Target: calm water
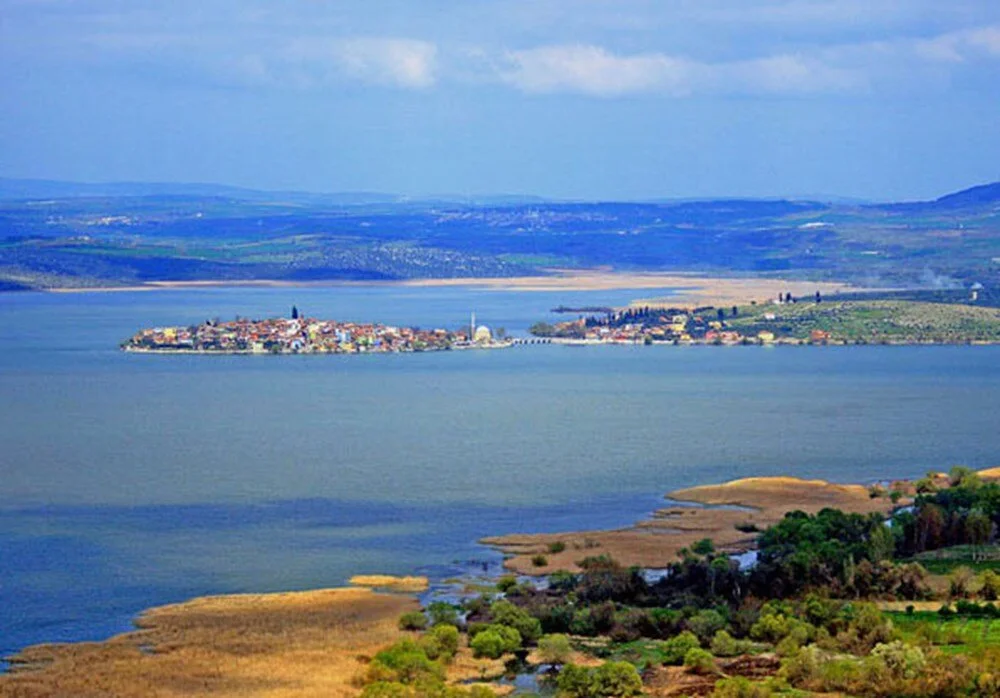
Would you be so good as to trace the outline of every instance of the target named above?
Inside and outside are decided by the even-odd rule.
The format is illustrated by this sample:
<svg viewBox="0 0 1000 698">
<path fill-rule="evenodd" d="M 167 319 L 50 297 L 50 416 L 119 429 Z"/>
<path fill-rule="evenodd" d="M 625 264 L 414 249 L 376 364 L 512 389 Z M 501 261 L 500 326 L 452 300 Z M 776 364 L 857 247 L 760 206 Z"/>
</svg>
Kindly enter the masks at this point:
<svg viewBox="0 0 1000 698">
<path fill-rule="evenodd" d="M 672 488 L 754 474 L 790 473 L 846 481 L 912 475 L 957 463 L 983 467 L 1000 464 L 1000 348 L 910 348 L 520 347 L 504 351 L 344 357 L 198 357 L 121 354 L 115 345 L 141 326 L 285 313 L 292 304 L 317 317 L 458 327 L 473 308 L 482 322 L 520 332 L 557 304 L 618 304 L 651 292 L 542 293 L 354 287 L 322 289 L 215 290 L 73 295 L 0 295 L 0 655 L 39 641 L 99 638 L 128 628 L 130 617 L 143 608 L 199 594 L 335 586 L 354 573 L 424 571 L 438 577 L 454 574 L 456 561 L 498 559 L 474 542 L 489 533 L 624 525 L 645 515 Z"/>
</svg>

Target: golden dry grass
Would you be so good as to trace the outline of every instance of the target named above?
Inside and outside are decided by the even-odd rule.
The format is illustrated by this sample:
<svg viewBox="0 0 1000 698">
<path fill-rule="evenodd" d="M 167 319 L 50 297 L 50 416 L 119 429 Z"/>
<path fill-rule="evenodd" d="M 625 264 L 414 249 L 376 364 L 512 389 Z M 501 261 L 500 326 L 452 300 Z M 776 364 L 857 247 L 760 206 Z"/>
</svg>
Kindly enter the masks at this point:
<svg viewBox="0 0 1000 698">
<path fill-rule="evenodd" d="M 754 300 L 760 302 L 776 297 L 779 292 L 790 292 L 797 296 L 810 295 L 818 290 L 827 296 L 840 291 L 859 289 L 840 283 L 751 278 L 719 278 L 680 273 L 636 272 L 620 272 L 607 268 L 592 269 L 552 269 L 544 276 L 486 278 L 480 277 L 405 280 L 392 282 L 340 281 L 295 282 L 262 279 L 247 281 L 153 281 L 137 286 L 85 288 L 57 288 L 50 291 L 62 293 L 108 291 L 164 290 L 196 288 L 232 287 L 307 287 L 390 285 L 425 287 L 475 286 L 507 291 L 559 291 L 678 288 L 685 290 L 667 299 L 651 299 L 634 301 L 636 305 L 676 305 L 687 306 L 744 304 Z"/>
<path fill-rule="evenodd" d="M 402 592 L 413 593 L 425 591 L 429 586 L 428 577 L 422 576 L 363 575 L 355 575 L 348 580 L 351 585 Z"/>
<path fill-rule="evenodd" d="M 905 612 L 911 605 L 915 611 L 928 612 L 937 612 L 946 602 L 938 600 L 936 601 L 880 601 L 875 603 L 880 610 L 895 612 Z"/>
<path fill-rule="evenodd" d="M 367 657 L 403 636 L 396 624 L 401 613 L 419 608 L 413 597 L 383 594 L 360 588 L 278 594 L 208 597 L 148 611 L 139 621 L 140 630 L 104 642 L 37 646 L 24 651 L 16 658 L 13 672 L 0 677 L 0 696 L 7 698 L 69 697 L 78 698 L 170 698 L 186 696 L 285 698 L 293 696 L 356 696 L 360 691 L 351 683 L 363 669 Z"/>
<path fill-rule="evenodd" d="M 826 507 L 861 513 L 888 512 L 893 504 L 886 498 L 872 499 L 864 486 L 835 484 L 820 480 L 804 480 L 792 477 L 744 478 L 720 485 L 711 485 L 675 491 L 669 495 L 671 499 L 709 505 L 735 505 L 746 509 L 685 507 L 671 507 L 655 512 L 653 518 L 626 529 L 545 534 L 516 534 L 484 539 L 484 543 L 494 546 L 513 556 L 504 563 L 508 568 L 523 574 L 547 574 L 560 569 L 575 571 L 579 560 L 590 555 L 608 554 L 623 564 L 647 567 L 663 567 L 676 560 L 678 551 L 704 538 L 711 538 L 718 549 L 730 552 L 741 552 L 753 548 L 755 534 L 738 531 L 737 525 L 753 524 L 762 530 L 778 521 L 788 512 L 798 509 L 813 514 Z M 537 555 L 545 555 L 546 565 L 536 565 L 532 559 Z M 550 552 L 554 543 L 562 543 L 566 548 L 560 552 Z"/>
</svg>

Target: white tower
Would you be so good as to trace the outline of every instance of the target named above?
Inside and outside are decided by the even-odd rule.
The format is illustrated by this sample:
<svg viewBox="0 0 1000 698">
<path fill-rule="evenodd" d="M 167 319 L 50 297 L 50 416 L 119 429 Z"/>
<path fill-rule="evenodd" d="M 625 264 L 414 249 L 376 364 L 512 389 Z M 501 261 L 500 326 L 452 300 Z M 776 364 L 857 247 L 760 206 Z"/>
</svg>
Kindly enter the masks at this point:
<svg viewBox="0 0 1000 698">
<path fill-rule="evenodd" d="M 475 314 L 474 310 L 471 314 L 470 324 L 469 331 L 469 341 L 472 342 L 475 336 L 476 322 Z"/>
</svg>

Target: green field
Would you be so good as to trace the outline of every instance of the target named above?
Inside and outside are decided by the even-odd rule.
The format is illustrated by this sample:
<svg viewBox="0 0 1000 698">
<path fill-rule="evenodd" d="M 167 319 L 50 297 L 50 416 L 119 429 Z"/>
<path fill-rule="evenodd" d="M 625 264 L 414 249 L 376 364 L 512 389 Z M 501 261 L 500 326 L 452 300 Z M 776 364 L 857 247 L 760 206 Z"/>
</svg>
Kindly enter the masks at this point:
<svg viewBox="0 0 1000 698">
<path fill-rule="evenodd" d="M 948 653 L 963 654 L 987 645 L 1000 646 L 1000 619 L 976 618 L 961 616 L 952 616 L 945 618 L 934 612 L 915 612 L 911 614 L 896 612 L 887 613 L 905 641 L 917 643 L 925 641 Z"/>
<path fill-rule="evenodd" d="M 955 343 L 1000 341 L 1000 309 L 967 305 L 889 300 L 860 300 L 840 301 L 832 298 L 818 303 L 811 299 L 803 299 L 793 304 L 744 306 L 740 308 L 737 316 L 726 318 L 727 326 L 751 337 L 761 332 L 772 332 L 776 337 L 808 341 L 814 331 L 828 333 L 830 343 L 888 344 L 895 343 Z"/>
<path fill-rule="evenodd" d="M 956 568 L 963 566 L 971 568 L 978 573 L 987 570 L 1000 571 L 1000 546 L 996 545 L 974 547 L 966 545 L 962 545 L 921 553 L 915 556 L 913 560 L 920 563 L 923 567 L 933 574 L 948 575 Z"/>
</svg>

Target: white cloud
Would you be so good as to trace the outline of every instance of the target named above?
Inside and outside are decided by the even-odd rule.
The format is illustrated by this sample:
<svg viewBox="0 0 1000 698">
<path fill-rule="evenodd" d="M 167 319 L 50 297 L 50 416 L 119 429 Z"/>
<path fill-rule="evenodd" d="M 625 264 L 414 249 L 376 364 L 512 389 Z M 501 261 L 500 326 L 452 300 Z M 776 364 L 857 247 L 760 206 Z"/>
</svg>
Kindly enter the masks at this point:
<svg viewBox="0 0 1000 698">
<path fill-rule="evenodd" d="M 1000 26 L 986 26 L 973 29 L 951 32 L 930 39 L 915 41 L 913 44 L 915 53 L 922 58 L 944 62 L 960 63 L 983 56 L 990 57 L 1000 57 Z"/>
<path fill-rule="evenodd" d="M 697 66 L 687 61 L 660 54 L 642 54 L 630 56 L 618 56 L 596 46 L 572 45 L 568 46 L 551 46 L 506 53 L 499 75 L 502 81 L 528 92 L 574 92 L 602 96 L 614 96 L 629 93 L 655 90 L 678 94 L 686 93 L 693 80 L 692 72 Z"/>
<path fill-rule="evenodd" d="M 787 54 L 743 61 L 708 63 L 660 53 L 617 55 L 601 47 L 573 45 L 544 47 L 507 53 L 498 71 L 500 80 L 521 90 L 534 93 L 566 92 L 608 97 L 640 93 L 660 93 L 677 96 L 699 93 L 802 93 L 851 89 L 863 84 L 863 77 L 850 71 L 826 65 L 817 59 Z"/>
<path fill-rule="evenodd" d="M 275 56 L 274 62 L 282 65 L 301 78 L 311 76 L 313 82 L 324 82 L 345 78 L 369 83 L 413 89 L 428 88 L 436 83 L 437 47 L 432 43 L 418 40 L 393 38 L 351 38 L 330 40 L 314 39 L 299 39 Z"/>
</svg>

